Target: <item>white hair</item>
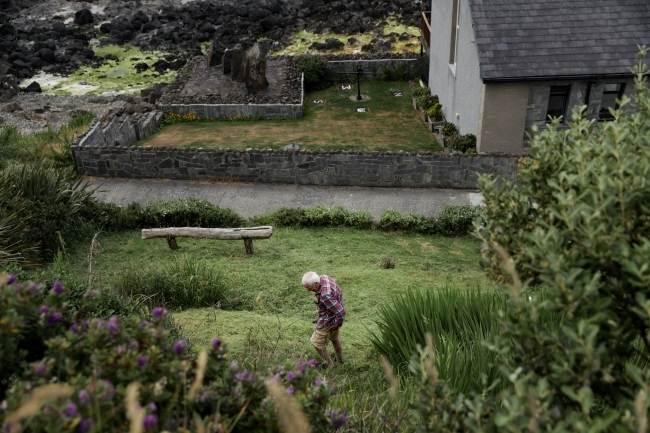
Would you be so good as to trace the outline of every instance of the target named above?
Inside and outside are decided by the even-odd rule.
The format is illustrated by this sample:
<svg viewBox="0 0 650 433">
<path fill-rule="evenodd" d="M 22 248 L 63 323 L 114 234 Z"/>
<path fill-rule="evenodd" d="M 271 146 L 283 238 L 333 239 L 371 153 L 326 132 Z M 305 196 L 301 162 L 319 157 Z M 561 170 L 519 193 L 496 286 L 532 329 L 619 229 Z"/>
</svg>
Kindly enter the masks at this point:
<svg viewBox="0 0 650 433">
<path fill-rule="evenodd" d="M 312 271 L 310 271 L 305 274 L 304 275 L 302 279 L 302 285 L 305 286 L 310 286 L 314 284 L 315 283 L 320 282 L 320 278 L 319 275 Z"/>
</svg>

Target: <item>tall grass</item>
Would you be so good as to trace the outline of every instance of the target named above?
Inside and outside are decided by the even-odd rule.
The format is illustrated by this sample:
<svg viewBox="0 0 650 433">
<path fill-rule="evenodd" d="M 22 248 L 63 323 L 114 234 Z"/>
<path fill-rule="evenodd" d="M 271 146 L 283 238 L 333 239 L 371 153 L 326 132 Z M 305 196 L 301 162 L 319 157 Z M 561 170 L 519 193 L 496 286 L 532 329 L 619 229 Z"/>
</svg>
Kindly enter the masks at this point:
<svg viewBox="0 0 650 433">
<path fill-rule="evenodd" d="M 497 311 L 506 309 L 506 296 L 496 291 L 482 291 L 478 289 L 466 291 L 447 288 L 439 291 L 417 292 L 409 291 L 405 294 L 394 298 L 392 302 L 380 307 L 378 322 L 379 333 L 371 333 L 371 340 L 375 348 L 390 361 L 394 368 L 403 373 L 408 371 L 408 363 L 418 344 L 423 346 L 427 333 L 433 334 L 437 353 L 436 360 L 441 379 L 448 381 L 451 386 L 461 392 L 466 392 L 476 385 L 480 384 L 484 374 L 489 384 L 500 377 L 496 365 L 497 355 L 486 348 L 481 342 L 498 335 Z"/>
<path fill-rule="evenodd" d="M 131 298 L 148 306 L 158 306 L 163 305 L 169 308 L 179 309 L 222 306 L 227 300 L 228 283 L 226 273 L 202 260 L 196 259 L 190 256 L 184 256 L 168 262 L 164 269 L 154 268 L 145 269 L 135 266 L 127 269 L 119 275 L 115 284 L 115 288 L 120 295 Z"/>
</svg>

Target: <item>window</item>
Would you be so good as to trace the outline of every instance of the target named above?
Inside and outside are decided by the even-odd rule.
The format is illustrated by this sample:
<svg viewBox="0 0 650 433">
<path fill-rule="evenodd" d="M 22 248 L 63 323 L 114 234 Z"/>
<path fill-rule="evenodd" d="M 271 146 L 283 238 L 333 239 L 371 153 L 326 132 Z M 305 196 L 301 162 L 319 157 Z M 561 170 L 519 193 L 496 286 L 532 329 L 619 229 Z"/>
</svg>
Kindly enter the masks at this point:
<svg viewBox="0 0 650 433">
<path fill-rule="evenodd" d="M 457 50 L 458 42 L 459 18 L 459 11 L 460 7 L 459 0 L 453 0 L 452 17 L 451 35 L 450 42 L 450 50 L 449 65 L 455 65 L 456 61 Z"/>
<path fill-rule="evenodd" d="M 605 84 L 599 112 L 599 120 L 612 120 L 613 118 L 609 111 L 610 108 L 617 109 L 619 106 L 616 101 L 616 100 L 621 98 L 624 92 L 625 88 L 625 83 L 620 83 L 618 84 Z"/>
<path fill-rule="evenodd" d="M 563 85 L 561 86 L 551 86 L 546 116 L 546 122 L 550 123 L 550 118 L 561 117 L 564 119 L 566 107 L 570 92 L 570 85 Z"/>
</svg>

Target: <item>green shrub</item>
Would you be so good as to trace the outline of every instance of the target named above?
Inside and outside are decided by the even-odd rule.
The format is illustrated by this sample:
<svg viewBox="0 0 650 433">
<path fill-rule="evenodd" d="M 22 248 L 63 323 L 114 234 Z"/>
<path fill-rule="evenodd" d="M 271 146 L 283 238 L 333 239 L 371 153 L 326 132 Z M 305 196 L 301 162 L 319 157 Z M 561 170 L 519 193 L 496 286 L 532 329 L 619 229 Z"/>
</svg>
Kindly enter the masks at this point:
<svg viewBox="0 0 650 433">
<path fill-rule="evenodd" d="M 427 116 L 435 121 L 439 121 L 443 119 L 442 106 L 440 103 L 435 103 L 428 109 L 427 109 L 425 113 Z"/>
<path fill-rule="evenodd" d="M 227 274 L 204 261 L 185 256 L 167 263 L 165 268 L 144 268 L 140 265 L 130 268 L 118 275 L 115 283 L 115 289 L 120 296 L 132 299 L 149 306 L 160 305 L 175 309 L 181 309 L 222 306 L 227 308 L 228 283 Z"/>
<path fill-rule="evenodd" d="M 140 227 L 207 227 L 238 227 L 244 225 L 244 219 L 231 209 L 215 206 L 206 200 L 193 197 L 186 197 L 170 200 L 158 200 L 149 202 L 143 209 L 140 223 Z"/>
<path fill-rule="evenodd" d="M 383 81 L 405 81 L 410 79 L 415 78 L 410 72 L 409 69 L 402 64 L 399 64 L 395 67 L 390 67 L 386 65 L 382 65 L 381 73 L 380 78 Z"/>
<path fill-rule="evenodd" d="M 417 99 L 422 96 L 427 96 L 431 95 L 431 90 L 427 87 L 423 87 L 415 86 L 412 92 L 412 97 L 416 98 Z"/>
<path fill-rule="evenodd" d="M 439 100 L 437 95 L 423 95 L 419 97 L 418 96 L 417 101 L 418 107 L 424 111 L 426 111 L 425 112 L 439 103 Z"/>
<path fill-rule="evenodd" d="M 454 151 L 459 151 L 465 153 L 476 153 L 476 136 L 473 134 L 466 134 L 464 135 L 457 135 L 450 140 L 449 145 Z"/>
<path fill-rule="evenodd" d="M 362 230 L 367 229 L 371 229 L 374 224 L 374 220 L 373 216 L 371 212 L 361 210 L 363 211 L 356 211 L 350 212 L 346 215 L 345 222 L 345 226 L 351 227 Z"/>
<path fill-rule="evenodd" d="M 481 383 L 481 375 L 486 374 L 490 383 L 498 377 L 497 355 L 480 343 L 487 339 L 491 339 L 500 333 L 496 313 L 505 308 L 506 296 L 498 292 L 474 290 L 465 291 L 448 289 L 443 290 L 420 292 L 409 291 L 404 295 L 395 297 L 381 307 L 377 321 L 378 333 L 371 332 L 371 342 L 378 352 L 387 358 L 396 369 L 403 373 L 407 372 L 411 357 L 416 351 L 418 345 L 424 346 L 427 332 L 434 336 L 436 351 L 436 363 L 442 380 L 447 381 L 454 390 L 464 392 Z"/>
<path fill-rule="evenodd" d="M 327 61 L 319 55 L 301 55 L 296 58 L 296 65 L 298 70 L 304 74 L 304 82 L 306 90 L 323 90 L 333 85 L 334 81 L 328 68 Z"/>
<path fill-rule="evenodd" d="M 325 410 L 336 391 L 335 386 L 321 379 L 316 380 L 315 361 L 287 363 L 267 373 L 249 371 L 229 360 L 225 344 L 217 337 L 198 357 L 189 351 L 185 340 L 170 341 L 165 325 L 167 311 L 159 307 L 153 310 L 151 321 L 135 317 L 127 323 L 116 316 L 107 319 L 78 320 L 68 311 L 68 291 L 59 285 L 44 295 L 39 285 L 24 286 L 3 276 L 0 286 L 0 349 L 1 375 L 7 375 L 11 364 L 20 366 L 12 371 L 16 380 L 7 391 L 0 417 L 3 431 L 28 432 L 46 432 L 75 431 L 79 432 L 156 431 L 185 432 L 189 431 L 280 432 L 275 401 L 267 396 L 266 382 L 275 379 L 281 391 L 294 395 L 296 404 L 305 414 L 314 433 L 322 433 L 345 425 L 339 414 Z M 27 404 L 46 385 L 60 386 L 63 392 L 56 398 L 48 398 L 47 403 L 31 410 L 27 417 L 6 421 L 8 416 Z M 40 353 L 24 363 L 15 363 L 15 356 L 25 356 L 20 346 L 29 335 L 49 339 Z M 142 411 L 141 426 L 131 425 L 134 421 L 127 411 Z M 138 390 L 135 400 L 129 404 L 128 393 L 136 385 Z M 93 303 L 94 294 L 89 291 L 83 306 Z M 27 322 L 30 330 L 24 329 Z"/>
<path fill-rule="evenodd" d="M 0 172 L 0 184 L 4 185 L 0 193 L 0 201 L 4 204 L 0 213 L 6 218 L 11 217 L 13 227 L 23 226 L 26 228 L 22 233 L 16 245 L 31 245 L 38 244 L 40 257 L 45 259 L 53 257 L 57 249 L 61 248 L 61 239 L 74 228 L 80 213 L 84 208 L 91 205 L 94 200 L 92 196 L 94 192 L 86 181 L 72 179 L 65 174 L 54 170 L 42 163 L 38 162 L 32 165 L 24 165 L 19 172 L 7 171 Z"/>
<path fill-rule="evenodd" d="M 440 131 L 445 137 L 452 138 L 457 136 L 458 135 L 458 131 L 455 124 L 454 124 L 450 122 L 445 122 L 440 130 Z"/>
<path fill-rule="evenodd" d="M 650 249 L 650 91 L 644 78 L 648 71 L 642 60 L 647 53 L 642 49 L 636 74 L 634 103 L 624 96 L 614 114 L 614 121 L 598 124 L 585 118 L 586 106 L 576 108 L 567 129 L 560 129 L 557 118 L 542 132 L 533 137 L 529 156 L 521 162 L 516 183 L 481 179 L 486 208 L 485 225 L 477 228 L 477 236 L 481 239 L 489 277 L 512 282 L 507 308 L 501 316 L 501 336 L 490 343 L 491 349 L 500 356 L 503 376 L 511 385 L 499 395 L 486 387 L 480 394 L 458 395 L 438 381 L 431 365 L 432 349 L 421 350 L 412 365 L 421 386 L 414 406 L 417 423 L 411 430 L 424 432 L 450 430 L 519 432 L 524 431 L 603 431 L 629 432 L 646 431 L 650 405 L 650 356 L 648 334 L 650 325 L 650 275 L 648 261 Z M 562 327 L 544 327 L 544 317 L 549 314 L 562 314 Z M 532 285 L 541 283 L 547 296 L 539 302 L 530 302 L 539 289 Z"/>
<path fill-rule="evenodd" d="M 474 222 L 478 225 L 482 224 L 485 217 L 483 207 L 470 205 L 445 205 L 436 220 L 437 224 L 437 233 L 447 236 L 462 235 L 468 233 Z"/>
</svg>

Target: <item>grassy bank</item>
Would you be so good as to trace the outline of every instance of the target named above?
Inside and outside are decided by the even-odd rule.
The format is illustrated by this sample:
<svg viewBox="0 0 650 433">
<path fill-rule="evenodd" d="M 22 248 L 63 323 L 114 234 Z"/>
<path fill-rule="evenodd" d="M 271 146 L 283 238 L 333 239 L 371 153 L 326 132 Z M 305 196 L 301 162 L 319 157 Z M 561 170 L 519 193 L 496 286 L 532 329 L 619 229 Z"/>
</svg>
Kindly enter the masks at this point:
<svg viewBox="0 0 650 433">
<path fill-rule="evenodd" d="M 254 369 L 263 369 L 289 359 L 305 359 L 317 356 L 309 342 L 316 313 L 313 296 L 300 286 L 300 279 L 305 271 L 312 270 L 333 276 L 343 288 L 348 320 L 340 332 L 347 361 L 343 366 L 323 372 L 324 377 L 335 380 L 341 391 L 334 404 L 352 408 L 357 425 L 372 431 L 377 428 L 379 408 L 386 400 L 388 384 L 369 338 L 369 332 L 376 329 L 375 323 L 380 307 L 390 301 L 391 297 L 409 289 L 436 290 L 444 288 L 464 290 L 474 287 L 492 289 L 479 268 L 478 244 L 470 237 L 455 238 L 347 229 L 295 229 L 281 228 L 268 240 L 255 241 L 255 255 L 246 256 L 242 242 L 178 239 L 179 251 L 170 250 L 164 238 L 142 241 L 139 230 L 102 234 L 98 237 L 100 246 L 93 263 L 93 279 L 95 286 L 114 287 L 128 273 L 136 272 L 162 274 L 178 259 L 203 260 L 224 274 L 229 290 L 223 305 L 174 311 L 173 316 L 194 346 L 206 346 L 214 336 L 221 336 L 229 345 L 232 358 Z M 88 246 L 81 243 L 69 251 L 68 270 L 81 280 L 88 280 Z M 383 410 L 405 410 L 411 396 L 407 387 L 399 404 L 386 405 Z M 388 255 L 397 263 L 394 269 L 382 269 L 380 263 Z"/>
<path fill-rule="evenodd" d="M 375 150 L 379 151 L 398 150 L 412 151 L 417 150 L 438 151 L 442 150 L 433 134 L 429 132 L 421 121 L 418 114 L 412 107 L 409 85 L 405 82 L 361 82 L 362 94 L 370 96 L 371 100 L 360 102 L 350 100 L 356 93 L 356 83 L 351 85 L 351 90 L 341 90 L 337 85 L 323 91 L 307 93 L 304 118 L 297 120 L 276 120 L 225 122 L 193 122 L 173 124 L 165 127 L 139 144 L 153 146 L 185 146 L 211 148 L 279 148 L 292 142 L 304 149 L 318 149 Z M 358 107 L 368 108 L 368 113 L 355 112 Z M 402 92 L 405 96 L 393 97 L 392 92 Z M 324 104 L 313 104 L 314 100 L 323 100 Z"/>
</svg>

